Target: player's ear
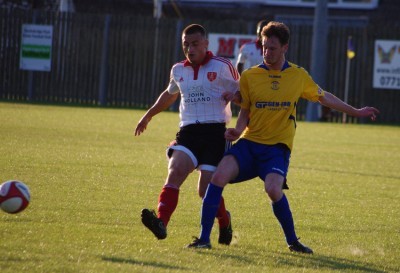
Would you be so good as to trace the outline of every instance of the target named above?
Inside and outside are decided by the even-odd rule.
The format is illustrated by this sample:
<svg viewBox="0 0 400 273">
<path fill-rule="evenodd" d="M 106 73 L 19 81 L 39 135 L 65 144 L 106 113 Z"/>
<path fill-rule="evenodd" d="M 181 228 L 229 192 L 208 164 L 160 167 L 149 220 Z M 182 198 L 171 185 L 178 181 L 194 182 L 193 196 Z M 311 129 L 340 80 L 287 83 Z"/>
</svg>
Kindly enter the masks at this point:
<svg viewBox="0 0 400 273">
<path fill-rule="evenodd" d="M 209 43 L 209 40 L 207 38 L 205 41 L 205 45 L 208 50 Z"/>
<path fill-rule="evenodd" d="M 290 45 L 287 44 L 283 46 L 284 50 L 285 55 L 286 54 L 288 50 L 288 46 Z"/>
</svg>

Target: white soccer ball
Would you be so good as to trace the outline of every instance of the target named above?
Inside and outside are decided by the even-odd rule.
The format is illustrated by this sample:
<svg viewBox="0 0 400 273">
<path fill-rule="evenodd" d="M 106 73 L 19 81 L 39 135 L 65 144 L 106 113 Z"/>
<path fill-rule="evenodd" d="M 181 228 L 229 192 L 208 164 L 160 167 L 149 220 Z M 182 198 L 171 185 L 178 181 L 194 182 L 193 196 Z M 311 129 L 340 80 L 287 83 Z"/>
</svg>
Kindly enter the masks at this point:
<svg viewBox="0 0 400 273">
<path fill-rule="evenodd" d="M 29 205 L 30 199 L 30 193 L 29 189 L 26 184 L 20 181 L 11 180 L 7 181 L 0 185 L 0 208 L 4 211 L 12 214 L 17 213 L 22 211 Z"/>
</svg>

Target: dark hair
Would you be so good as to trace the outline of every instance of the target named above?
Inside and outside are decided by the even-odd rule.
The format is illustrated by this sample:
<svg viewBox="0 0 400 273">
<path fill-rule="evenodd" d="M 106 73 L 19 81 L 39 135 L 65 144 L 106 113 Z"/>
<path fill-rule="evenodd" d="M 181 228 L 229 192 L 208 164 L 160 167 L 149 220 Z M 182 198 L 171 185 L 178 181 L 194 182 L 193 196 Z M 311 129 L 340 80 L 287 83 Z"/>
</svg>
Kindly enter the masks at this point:
<svg viewBox="0 0 400 273">
<path fill-rule="evenodd" d="M 262 29 L 261 36 L 269 38 L 273 36 L 277 37 L 282 45 L 285 45 L 289 43 L 290 35 L 290 31 L 288 27 L 283 23 L 279 22 L 271 21 Z"/>
<path fill-rule="evenodd" d="M 204 27 L 198 24 L 192 24 L 188 26 L 183 30 L 182 35 L 189 35 L 197 33 L 199 33 L 205 38 L 207 38 L 207 33 Z"/>
<path fill-rule="evenodd" d="M 259 37 L 261 37 L 261 32 L 264 26 L 268 24 L 268 20 L 262 20 L 258 22 L 257 25 L 257 30 L 256 30 L 258 38 Z"/>
</svg>

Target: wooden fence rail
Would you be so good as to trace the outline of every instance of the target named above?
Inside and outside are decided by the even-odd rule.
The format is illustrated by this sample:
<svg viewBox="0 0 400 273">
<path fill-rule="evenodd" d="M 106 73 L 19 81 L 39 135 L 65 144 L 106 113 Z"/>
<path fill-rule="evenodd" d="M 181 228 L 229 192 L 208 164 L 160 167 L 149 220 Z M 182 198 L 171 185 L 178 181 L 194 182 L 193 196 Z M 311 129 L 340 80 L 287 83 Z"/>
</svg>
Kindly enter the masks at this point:
<svg viewBox="0 0 400 273">
<path fill-rule="evenodd" d="M 8 10 L 0 8 L 0 101 L 30 101 L 46 103 L 64 103 L 121 107 L 148 108 L 167 85 L 171 66 L 184 58 L 181 48 L 180 35 L 184 26 L 192 22 L 188 20 L 164 19 L 156 20 L 150 17 L 119 15 L 107 15 Z M 350 88 L 348 102 L 356 106 L 371 105 L 378 107 L 382 111 L 378 123 L 400 124 L 400 90 L 372 89 L 372 81 L 374 46 L 375 39 L 385 39 L 394 40 L 399 39 L 400 28 L 394 26 L 376 26 L 357 27 L 329 26 L 327 82 L 323 88 L 343 99 L 344 94 L 347 37 L 351 35 L 356 43 L 356 58 L 352 60 Z M 51 72 L 20 70 L 21 30 L 23 24 L 32 24 L 53 25 L 53 31 Z M 292 33 L 288 56 L 289 60 L 304 67 L 309 70 L 311 54 L 312 26 L 288 23 Z M 196 20 L 207 28 L 209 32 L 248 34 L 250 23 L 240 20 L 228 21 Z M 306 102 L 302 101 L 298 105 L 298 120 L 305 119 Z M 341 122 L 341 116 L 332 112 L 328 119 L 335 122 Z M 348 122 L 360 122 L 351 118 Z"/>
</svg>

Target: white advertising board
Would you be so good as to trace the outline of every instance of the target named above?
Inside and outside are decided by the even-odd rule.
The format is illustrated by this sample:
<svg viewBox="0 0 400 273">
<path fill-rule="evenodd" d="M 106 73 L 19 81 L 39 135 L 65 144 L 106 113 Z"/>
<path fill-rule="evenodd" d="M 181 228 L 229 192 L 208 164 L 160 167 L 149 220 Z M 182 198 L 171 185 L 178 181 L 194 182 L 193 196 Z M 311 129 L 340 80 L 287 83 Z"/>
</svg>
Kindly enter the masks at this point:
<svg viewBox="0 0 400 273">
<path fill-rule="evenodd" d="M 45 25 L 24 24 L 22 27 L 21 41 L 20 64 L 20 69 L 26 70 L 47 71 L 51 71 L 51 56 L 52 42 L 53 26 L 49 25 Z"/>
<path fill-rule="evenodd" d="M 236 65 L 237 55 L 238 57 L 240 47 L 245 43 L 252 41 L 256 39 L 255 35 L 232 34 L 220 33 L 210 33 L 208 36 L 209 42 L 209 46 L 208 48 L 214 55 L 227 58 L 231 60 L 234 65 Z"/>
<path fill-rule="evenodd" d="M 400 89 L 400 41 L 392 40 L 375 40 L 373 80 L 373 87 L 383 89 Z"/>
</svg>

